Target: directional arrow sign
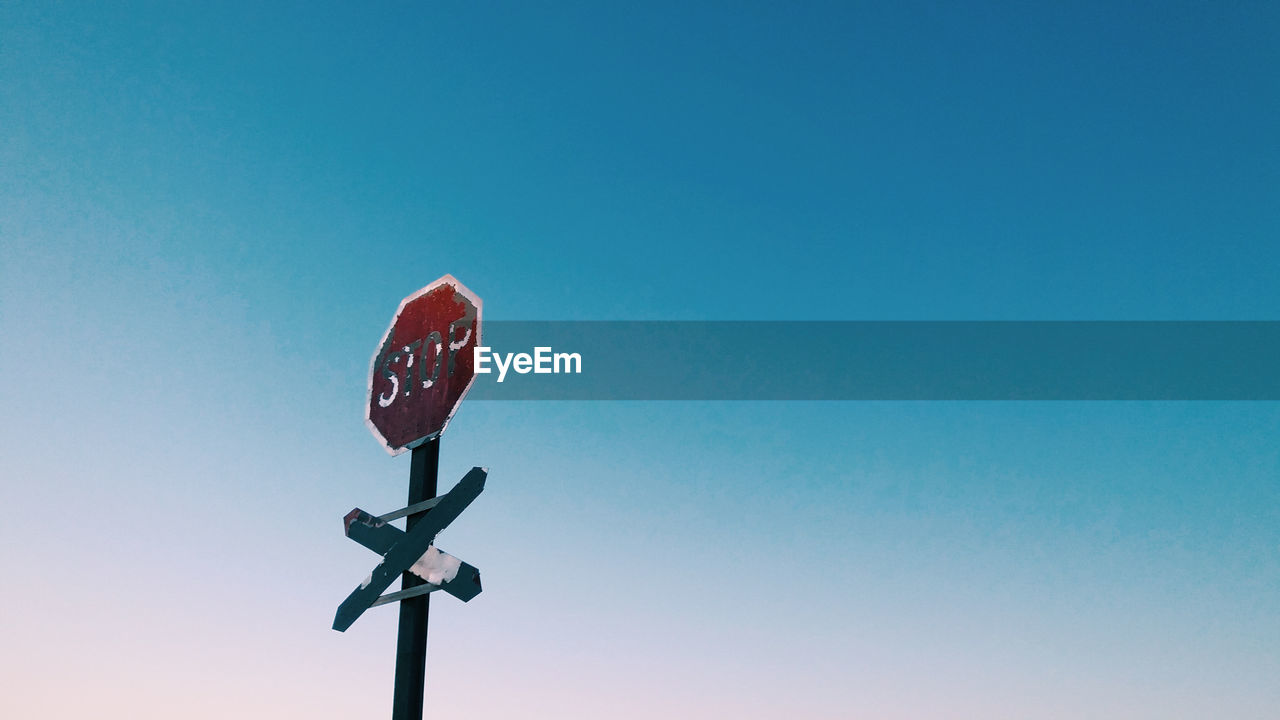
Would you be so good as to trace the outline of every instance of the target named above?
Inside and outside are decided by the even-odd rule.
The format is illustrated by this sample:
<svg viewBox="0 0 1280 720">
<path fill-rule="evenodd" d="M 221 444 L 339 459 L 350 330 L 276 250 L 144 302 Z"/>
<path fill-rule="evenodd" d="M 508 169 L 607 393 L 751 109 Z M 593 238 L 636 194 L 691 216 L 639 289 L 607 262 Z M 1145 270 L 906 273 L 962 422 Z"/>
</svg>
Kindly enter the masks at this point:
<svg viewBox="0 0 1280 720">
<path fill-rule="evenodd" d="M 383 560 L 363 583 L 354 590 L 338 608 L 333 625 L 334 630 L 344 631 L 356 621 L 403 572 L 408 571 L 421 560 L 425 562 L 418 569 L 430 575 L 433 566 L 440 566 L 443 560 L 437 557 L 429 557 L 435 537 L 464 511 L 483 490 L 487 474 L 486 470 L 477 467 L 468 472 L 450 492 L 440 497 L 439 502 L 407 532 L 397 531 L 399 538 L 386 545 L 386 532 L 374 531 L 380 537 L 368 539 L 380 547 L 387 546 Z M 348 531 L 357 524 L 351 521 L 348 525 Z"/>
<path fill-rule="evenodd" d="M 430 584 L 466 602 L 482 592 L 478 569 L 430 545 L 427 550 L 408 570 Z M 347 537 L 383 556 L 405 536 L 405 532 L 357 508 L 344 518 Z"/>
</svg>

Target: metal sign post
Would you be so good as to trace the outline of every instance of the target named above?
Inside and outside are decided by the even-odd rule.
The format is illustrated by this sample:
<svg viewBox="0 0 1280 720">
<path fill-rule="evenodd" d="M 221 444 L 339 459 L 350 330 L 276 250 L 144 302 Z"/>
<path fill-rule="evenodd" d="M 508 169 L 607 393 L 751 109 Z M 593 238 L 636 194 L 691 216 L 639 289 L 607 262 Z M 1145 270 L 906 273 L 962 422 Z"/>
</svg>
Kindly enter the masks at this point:
<svg viewBox="0 0 1280 720">
<path fill-rule="evenodd" d="M 425 667 L 430 594 L 400 600 L 392 720 L 418 720 L 422 719 L 425 688 Z M 407 506 L 413 505 L 435 497 L 437 492 L 439 436 L 412 450 Z M 402 590 L 408 590 L 427 582 L 407 571 L 402 574 Z M 411 532 L 422 517 L 422 512 L 406 516 L 406 532 Z"/>
<path fill-rule="evenodd" d="M 481 592 L 478 569 L 434 547 L 435 537 L 483 491 L 487 470 L 474 467 L 451 491 L 437 498 L 439 438 L 474 380 L 473 348 L 480 344 L 481 300 L 449 274 L 406 298 L 401 303 L 370 364 L 369 395 L 365 423 L 392 456 L 412 449 L 407 507 L 378 517 L 354 508 L 343 520 L 347 536 L 384 557 L 380 563 L 337 609 L 333 629 L 345 632 L 368 608 L 400 602 L 392 720 L 422 720 L 430 592 L 442 590 L 466 602 Z M 400 591 L 382 594 L 398 576 L 402 577 Z M 404 516 L 404 532 L 388 523 Z"/>
</svg>

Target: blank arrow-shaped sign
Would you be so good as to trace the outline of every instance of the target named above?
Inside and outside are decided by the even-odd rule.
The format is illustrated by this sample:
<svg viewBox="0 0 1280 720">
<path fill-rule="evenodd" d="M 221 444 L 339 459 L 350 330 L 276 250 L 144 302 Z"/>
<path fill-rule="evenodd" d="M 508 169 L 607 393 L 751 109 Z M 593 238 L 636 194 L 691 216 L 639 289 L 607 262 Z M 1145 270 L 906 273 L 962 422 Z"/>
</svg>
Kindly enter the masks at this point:
<svg viewBox="0 0 1280 720">
<path fill-rule="evenodd" d="M 345 631 L 369 608 L 378 604 L 383 592 L 404 572 L 412 572 L 427 581 L 429 585 L 385 596 L 385 601 L 403 599 L 409 591 L 414 595 L 441 589 L 465 601 L 480 593 L 479 573 L 474 567 L 432 547 L 436 536 L 465 510 L 483 490 L 487 471 L 477 467 L 468 472 L 450 492 L 446 494 L 406 533 L 359 510 L 354 510 L 344 519 L 348 536 L 372 550 L 384 555 L 383 559 L 366 580 L 350 594 L 338 608 L 333 625 L 334 630 Z"/>
<path fill-rule="evenodd" d="M 479 569 L 430 545 L 426 551 L 407 571 L 428 582 L 431 588 L 414 594 L 421 594 L 439 589 L 467 602 L 481 592 Z M 375 517 L 357 508 L 351 511 L 344 519 L 346 536 L 384 557 L 405 536 L 405 532 L 383 521 L 382 517 Z M 372 607 L 385 603 L 375 602 Z"/>
</svg>

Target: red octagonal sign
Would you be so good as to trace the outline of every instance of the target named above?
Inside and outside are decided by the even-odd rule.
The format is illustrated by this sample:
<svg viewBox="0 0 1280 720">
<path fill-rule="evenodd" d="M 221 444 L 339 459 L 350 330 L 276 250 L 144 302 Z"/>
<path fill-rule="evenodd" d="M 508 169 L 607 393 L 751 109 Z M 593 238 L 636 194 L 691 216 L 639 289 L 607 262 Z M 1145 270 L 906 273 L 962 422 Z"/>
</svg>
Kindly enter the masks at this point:
<svg viewBox="0 0 1280 720">
<path fill-rule="evenodd" d="M 403 299 L 371 362 L 366 422 L 391 455 L 397 455 L 440 435 L 474 381 L 474 348 L 480 343 L 482 301 L 451 275 L 447 275 Z"/>
</svg>

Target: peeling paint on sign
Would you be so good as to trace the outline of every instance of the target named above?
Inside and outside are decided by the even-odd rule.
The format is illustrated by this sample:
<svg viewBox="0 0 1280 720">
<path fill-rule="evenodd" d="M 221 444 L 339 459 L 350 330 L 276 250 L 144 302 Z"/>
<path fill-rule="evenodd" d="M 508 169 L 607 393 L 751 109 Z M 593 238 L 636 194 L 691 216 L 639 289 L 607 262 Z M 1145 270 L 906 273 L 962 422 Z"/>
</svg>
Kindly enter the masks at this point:
<svg viewBox="0 0 1280 720">
<path fill-rule="evenodd" d="M 450 582 L 455 578 L 462 562 L 457 558 L 441 552 L 432 545 L 408 570 L 432 585 L 440 585 Z"/>
<path fill-rule="evenodd" d="M 480 344 L 482 302 L 478 297 L 449 274 L 402 300 L 370 364 L 366 423 L 390 454 L 397 455 L 441 434 L 474 381 L 474 347 Z"/>
</svg>

